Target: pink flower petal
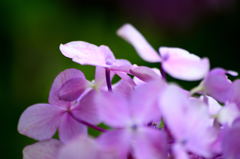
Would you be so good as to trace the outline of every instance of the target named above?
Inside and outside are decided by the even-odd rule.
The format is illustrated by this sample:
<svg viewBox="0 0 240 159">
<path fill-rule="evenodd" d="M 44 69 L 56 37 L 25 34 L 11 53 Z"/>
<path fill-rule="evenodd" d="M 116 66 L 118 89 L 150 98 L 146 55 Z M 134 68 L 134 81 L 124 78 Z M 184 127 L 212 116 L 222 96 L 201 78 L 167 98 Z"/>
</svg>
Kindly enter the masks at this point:
<svg viewBox="0 0 240 159">
<path fill-rule="evenodd" d="M 160 57 L 159 55 L 154 49 L 146 40 L 143 36 L 135 27 L 130 24 L 124 24 L 117 32 L 117 34 L 131 44 L 136 50 L 140 57 L 146 61 L 151 62 L 158 62 L 160 61 Z"/>
<path fill-rule="evenodd" d="M 178 144 L 174 144 L 173 147 L 173 152 L 176 159 L 190 159 L 185 149 L 182 145 L 177 143 Z"/>
<path fill-rule="evenodd" d="M 111 130 L 104 133 L 97 138 L 97 142 L 99 143 L 102 148 L 103 149 L 107 150 L 111 152 L 117 153 L 117 158 L 122 159 L 123 159 L 127 158 L 129 151 L 130 153 L 130 149 L 131 133 L 130 134 L 128 130 L 121 129 L 117 129 L 115 130 Z"/>
<path fill-rule="evenodd" d="M 129 105 L 128 105 L 126 97 L 122 94 L 115 92 L 108 92 L 102 91 L 98 93 L 95 99 L 96 101 L 96 103 L 99 109 L 99 114 L 102 120 L 108 125 L 114 127 L 122 127 L 129 123 L 131 120 L 130 121 L 130 116 L 128 108 Z"/>
<path fill-rule="evenodd" d="M 99 148 L 96 142 L 92 139 L 84 135 L 82 135 L 69 142 L 61 148 L 60 153 L 59 151 L 58 159 L 98 159 L 99 157 Z"/>
<path fill-rule="evenodd" d="M 156 73 L 154 69 L 148 67 L 142 66 L 135 66 L 137 67 L 133 67 L 130 69 L 130 73 L 135 76 L 142 80 L 143 81 L 157 80 L 161 79 L 161 74 L 158 74 L 157 71 Z"/>
<path fill-rule="evenodd" d="M 202 79 L 208 73 L 209 69 L 209 60 L 206 58 L 201 59 L 197 56 L 193 54 L 191 54 L 187 51 L 183 49 L 177 48 L 164 47 L 160 47 L 159 51 L 163 59 L 162 64 L 163 67 L 166 72 L 175 78 L 189 81 L 198 80 Z"/>
<path fill-rule="evenodd" d="M 36 104 L 29 107 L 24 111 L 19 120 L 18 127 L 18 132 L 22 134 L 37 140 L 43 140 L 51 138 L 54 135 L 59 124 L 59 120 L 61 116 L 63 110 L 59 109 L 59 107 L 53 105 L 47 104 Z"/>
<path fill-rule="evenodd" d="M 127 80 L 125 79 L 121 79 L 120 81 L 113 85 L 113 92 L 119 92 L 126 96 L 126 98 L 129 98 L 133 90 L 134 90 L 135 84 L 131 78 Z"/>
<path fill-rule="evenodd" d="M 134 155 L 136 159 L 166 159 L 167 157 L 167 147 L 166 136 L 160 131 L 155 129 L 149 128 L 139 128 L 133 137 L 133 141 L 132 144 Z"/>
<path fill-rule="evenodd" d="M 38 142 L 36 143 L 25 147 L 23 151 L 23 159 L 57 159 L 57 157 L 59 150 L 62 146 L 62 143 L 59 141 L 55 139 L 51 139 L 49 140 Z"/>
<path fill-rule="evenodd" d="M 112 65 L 108 67 L 111 69 L 109 70 L 116 71 L 124 72 L 128 73 L 130 68 L 131 68 L 132 64 L 127 60 L 123 59 L 116 59 Z"/>
<path fill-rule="evenodd" d="M 81 98 L 79 102 L 72 112 L 74 115 L 74 116 L 78 117 L 78 118 L 88 122 L 92 124 L 98 124 L 100 121 L 100 117 L 98 111 L 97 106 L 94 99 L 97 92 L 95 90 L 91 90 Z"/>
<path fill-rule="evenodd" d="M 73 61 L 83 65 L 91 65 L 98 66 L 107 67 L 106 60 L 105 52 L 101 51 L 98 46 L 86 42 L 80 41 L 74 41 L 63 45 L 63 44 L 60 45 L 60 49 L 63 55 L 67 57 L 72 58 Z"/>
<path fill-rule="evenodd" d="M 57 76 L 54 81 L 51 88 L 49 96 L 49 103 L 52 104 L 59 106 L 67 106 L 69 105 L 71 101 L 76 100 L 85 90 L 88 86 L 88 82 L 85 77 L 83 73 L 79 70 L 75 69 L 66 69 Z"/>
<path fill-rule="evenodd" d="M 62 117 L 60 122 L 59 131 L 59 136 L 61 140 L 62 141 L 66 143 L 67 142 L 76 137 L 80 135 L 88 133 L 87 132 L 87 127 L 75 120 L 66 112 Z"/>
<path fill-rule="evenodd" d="M 162 89 L 164 89 L 165 85 L 165 84 L 163 81 L 159 80 L 157 81 L 152 81 L 145 84 L 143 84 L 137 87 L 136 88 L 132 93 L 129 109 L 131 110 L 131 115 L 133 120 L 138 124 L 143 125 L 141 124 L 146 124 L 149 122 L 157 120 L 160 120 L 160 112 L 158 108 L 158 100 L 157 100 L 159 97 Z"/>
</svg>

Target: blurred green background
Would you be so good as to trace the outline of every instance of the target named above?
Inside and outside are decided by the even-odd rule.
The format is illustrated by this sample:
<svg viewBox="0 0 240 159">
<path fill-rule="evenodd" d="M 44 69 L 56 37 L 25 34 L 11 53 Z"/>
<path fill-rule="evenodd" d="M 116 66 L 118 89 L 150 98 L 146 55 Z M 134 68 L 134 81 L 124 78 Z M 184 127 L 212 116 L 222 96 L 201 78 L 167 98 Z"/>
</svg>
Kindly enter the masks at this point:
<svg viewBox="0 0 240 159">
<path fill-rule="evenodd" d="M 205 0 L 200 4 L 194 0 L 182 0 L 180 4 L 175 0 L 144 0 L 139 3 L 135 0 L 87 0 L 83 1 L 79 0 L 1 0 L 0 7 L 1 70 L 0 86 L 1 108 L 1 138 L 0 142 L 1 146 L 1 158 L 8 159 L 22 159 L 22 150 L 25 145 L 35 142 L 17 133 L 17 122 L 23 110 L 31 104 L 47 102 L 48 94 L 52 81 L 59 72 L 67 68 L 77 68 L 82 70 L 90 81 L 93 78 L 94 68 L 89 66 L 81 66 L 62 56 L 58 48 L 60 43 L 64 43 L 76 40 L 83 40 L 97 45 L 104 44 L 109 45 L 118 58 L 125 58 L 139 65 L 159 66 L 156 64 L 148 64 L 138 57 L 133 48 L 120 38 L 116 36 L 116 30 L 123 24 L 127 22 L 131 23 L 139 29 L 156 49 L 160 46 L 174 46 L 184 48 L 200 56 L 206 56 L 210 58 L 212 68 L 218 66 L 233 70 L 240 71 L 239 66 L 239 44 L 240 14 L 239 1 L 235 0 Z"/>
</svg>

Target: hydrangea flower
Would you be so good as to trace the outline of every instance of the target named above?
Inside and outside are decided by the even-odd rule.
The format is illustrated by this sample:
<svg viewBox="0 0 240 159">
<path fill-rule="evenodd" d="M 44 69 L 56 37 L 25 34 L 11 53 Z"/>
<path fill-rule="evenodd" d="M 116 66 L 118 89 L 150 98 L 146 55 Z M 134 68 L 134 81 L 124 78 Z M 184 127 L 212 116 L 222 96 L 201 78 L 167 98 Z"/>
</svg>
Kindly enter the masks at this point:
<svg viewBox="0 0 240 159">
<path fill-rule="evenodd" d="M 37 140 L 45 140 L 51 138 L 55 133 L 58 128 L 60 139 L 65 142 L 78 135 L 87 133 L 87 127 L 84 123 L 80 123 L 74 119 L 74 118 L 94 124 L 98 123 L 99 121 L 96 108 L 94 102 L 92 102 L 92 98 L 95 92 L 91 91 L 84 93 L 88 86 L 88 82 L 82 72 L 78 70 L 74 69 L 67 69 L 59 74 L 54 81 L 50 92 L 49 99 L 49 104 L 35 104 L 27 108 L 23 113 L 20 118 L 18 126 L 18 130 L 20 133 Z M 78 98 L 83 94 L 80 101 Z"/>
<path fill-rule="evenodd" d="M 158 54 L 139 32 L 132 25 L 126 24 L 117 33 L 132 44 L 143 59 L 149 62 L 161 62 L 160 68 L 151 68 L 134 64 L 122 59 L 116 59 L 110 49 L 104 45 L 97 46 L 83 41 L 71 42 L 60 46 L 61 53 L 80 64 L 96 66 L 95 79 L 89 82 L 81 71 L 76 69 L 68 69 L 60 73 L 53 82 L 49 95 L 48 103 L 41 103 L 32 105 L 25 110 L 19 119 L 18 128 L 19 133 L 40 141 L 24 148 L 23 153 L 23 159 L 239 159 L 240 154 L 239 147 L 240 142 L 239 138 L 240 110 L 240 79 L 230 81 L 227 75 L 237 76 L 237 73 L 220 68 L 216 68 L 209 71 L 209 62 L 207 58 L 201 58 L 183 49 L 178 48 L 160 47 Z M 182 88 L 176 84 L 169 83 L 165 77 L 165 73 L 182 80 L 198 80 L 203 79 L 198 86 L 189 91 Z M 93 137 L 87 131 L 87 126 L 100 132 L 99 136 Z M 121 79 L 114 83 L 113 76 L 118 75 Z M 100 122 L 108 128 L 104 129 L 98 125 Z M 54 136 L 57 131 L 58 135 Z"/>
<path fill-rule="evenodd" d="M 159 105 L 163 118 L 167 125 L 173 136 L 175 141 L 174 141 L 176 145 L 174 149 L 177 155 L 183 155 L 189 151 L 201 156 L 207 157 L 211 157 L 211 151 L 210 147 L 216 137 L 215 133 L 211 129 L 212 125 L 211 119 L 208 113 L 207 107 L 204 102 L 198 99 L 194 98 L 190 98 L 188 93 L 178 87 L 174 85 L 169 85 L 163 92 L 159 101 Z"/>
<path fill-rule="evenodd" d="M 167 154 L 167 148 L 166 139 L 164 133 L 160 131 L 149 127 L 146 125 L 150 122 L 160 118 L 160 113 L 157 109 L 157 94 L 164 85 L 164 84 L 159 81 L 155 81 L 140 86 L 135 89 L 128 98 L 121 94 L 116 93 L 112 93 L 100 94 L 98 98 L 101 102 L 102 109 L 100 109 L 100 115 L 102 120 L 108 125 L 116 129 L 111 130 L 101 135 L 98 139 L 101 144 L 108 149 L 119 152 L 119 158 L 126 158 L 130 155 L 137 159 L 152 159 L 157 158 L 161 159 L 166 158 Z"/>
</svg>

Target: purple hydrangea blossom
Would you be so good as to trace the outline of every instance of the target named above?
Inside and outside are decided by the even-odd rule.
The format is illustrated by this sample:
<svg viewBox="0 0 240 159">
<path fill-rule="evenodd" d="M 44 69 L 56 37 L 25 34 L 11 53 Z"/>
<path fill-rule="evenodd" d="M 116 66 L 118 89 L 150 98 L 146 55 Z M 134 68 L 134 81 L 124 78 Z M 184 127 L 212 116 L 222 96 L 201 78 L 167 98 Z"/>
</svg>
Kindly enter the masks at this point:
<svg viewBox="0 0 240 159">
<path fill-rule="evenodd" d="M 237 73 L 220 68 L 216 68 L 209 71 L 209 62 L 207 58 L 201 58 L 183 49 L 178 48 L 160 47 L 159 54 L 132 25 L 126 24 L 118 30 L 118 34 L 134 46 L 140 56 L 147 62 L 160 62 L 160 68 L 151 68 L 134 64 L 122 59 L 116 59 L 109 47 L 104 45 L 98 46 L 82 41 L 71 42 L 60 46 L 61 53 L 81 65 L 96 65 L 95 78 L 92 82 L 88 81 L 80 70 L 74 69 L 68 69 L 60 73 L 53 82 L 49 95 L 48 103 L 35 104 L 27 108 L 20 117 L 17 130 L 22 134 L 39 141 L 24 148 L 23 159 L 239 159 L 240 153 L 239 148 L 240 142 L 239 138 L 240 110 L 240 80 L 229 80 L 227 75 L 237 76 Z M 182 80 L 202 80 L 198 86 L 189 91 L 167 81 L 165 73 Z M 94 137 L 87 131 L 88 127 L 100 132 L 100 136 Z M 113 84 L 112 79 L 116 74 L 121 79 Z M 99 123 L 106 125 L 109 129 L 103 129 Z M 58 135 L 54 136 L 57 131 Z"/>
</svg>

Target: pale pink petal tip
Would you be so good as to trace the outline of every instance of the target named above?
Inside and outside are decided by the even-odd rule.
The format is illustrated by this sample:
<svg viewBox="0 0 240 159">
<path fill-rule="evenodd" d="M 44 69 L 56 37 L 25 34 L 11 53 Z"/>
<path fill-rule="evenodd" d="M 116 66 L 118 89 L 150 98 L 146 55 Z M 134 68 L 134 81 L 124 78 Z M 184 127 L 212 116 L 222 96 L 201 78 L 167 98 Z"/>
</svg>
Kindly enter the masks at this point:
<svg viewBox="0 0 240 159">
<path fill-rule="evenodd" d="M 72 59 L 73 61 L 83 65 L 88 65 L 101 66 L 106 67 L 105 54 L 98 46 L 82 41 L 74 41 L 65 44 L 61 44 L 60 46 L 60 50 L 64 56 L 65 56 Z"/>
<path fill-rule="evenodd" d="M 160 57 L 159 55 L 154 49 L 147 41 L 144 37 L 135 27 L 130 24 L 126 24 L 119 28 L 117 32 L 118 36 L 122 37 L 124 39 L 133 46 L 136 50 L 140 57 L 146 61 L 151 62 L 158 62 L 160 61 Z"/>
<path fill-rule="evenodd" d="M 164 70 L 173 77 L 178 79 L 185 80 L 189 81 L 200 80 L 205 77 L 209 70 L 210 64 L 208 58 L 202 58 L 202 59 L 195 55 L 190 53 L 189 52 L 185 50 L 180 48 L 160 47 L 159 51 L 163 60 L 162 61 L 162 65 Z"/>
<path fill-rule="evenodd" d="M 23 151 L 23 159 L 56 159 L 57 156 L 60 148 L 61 148 L 62 144 L 61 142 L 55 139 L 51 139 L 51 140 L 42 141 L 25 147 Z"/>
</svg>

